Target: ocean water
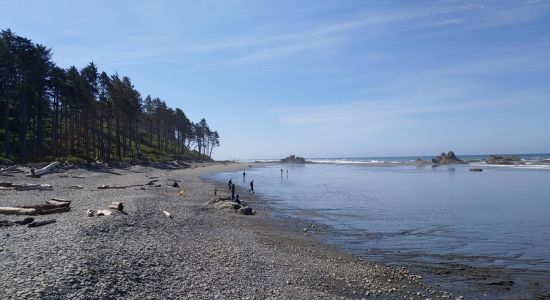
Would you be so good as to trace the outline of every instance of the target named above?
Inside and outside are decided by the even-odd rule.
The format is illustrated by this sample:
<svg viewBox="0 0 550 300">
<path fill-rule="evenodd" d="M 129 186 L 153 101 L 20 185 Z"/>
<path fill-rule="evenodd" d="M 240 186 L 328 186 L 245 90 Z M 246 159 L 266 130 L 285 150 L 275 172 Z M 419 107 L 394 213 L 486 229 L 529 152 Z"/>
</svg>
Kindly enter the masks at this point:
<svg viewBox="0 0 550 300">
<path fill-rule="evenodd" d="M 208 179 L 225 182 L 231 178 L 236 184 L 247 188 L 249 180 L 254 179 L 256 192 L 265 198 L 273 209 L 275 216 L 297 217 L 328 226 L 330 232 L 321 236 L 327 243 L 341 247 L 375 260 L 401 264 L 450 262 L 481 266 L 550 271 L 550 170 L 507 167 L 485 167 L 483 172 L 471 172 L 468 165 L 433 167 L 429 166 L 419 167 L 410 165 L 378 166 L 321 163 L 301 165 L 273 165 L 247 169 L 246 182 L 242 177 L 242 171 L 221 173 L 209 175 Z M 281 177 L 281 167 L 284 171 Z"/>
</svg>

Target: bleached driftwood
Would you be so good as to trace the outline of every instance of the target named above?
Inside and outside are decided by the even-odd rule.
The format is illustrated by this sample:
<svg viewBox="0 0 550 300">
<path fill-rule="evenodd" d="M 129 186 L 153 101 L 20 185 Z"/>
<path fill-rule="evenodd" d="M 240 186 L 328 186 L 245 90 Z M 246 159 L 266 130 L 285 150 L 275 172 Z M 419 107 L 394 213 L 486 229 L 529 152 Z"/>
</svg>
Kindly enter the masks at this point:
<svg viewBox="0 0 550 300">
<path fill-rule="evenodd" d="M 46 204 L 54 205 L 60 207 L 66 207 L 70 206 L 71 202 L 71 201 L 63 199 L 55 198 L 50 199 L 52 200 L 45 200 Z"/>
<path fill-rule="evenodd" d="M 17 173 L 23 172 L 19 167 L 18 165 L 14 165 L 9 167 L 0 169 L 0 174 Z"/>
<path fill-rule="evenodd" d="M 57 161 L 55 161 L 44 167 L 40 169 L 37 169 L 31 168 L 31 175 L 34 176 L 41 176 L 50 172 L 57 166 L 61 164 Z"/>
<path fill-rule="evenodd" d="M 170 213 L 164 210 L 163 211 L 163 212 L 167 217 L 171 219 L 172 217 Z"/>
<path fill-rule="evenodd" d="M 6 214 L 27 215 L 40 215 L 47 214 L 60 213 L 70 211 L 70 205 L 71 201 L 63 199 L 55 198 L 50 199 L 52 200 L 48 200 L 43 204 L 30 205 L 19 207 L 0 207 L 0 213 Z"/>
<path fill-rule="evenodd" d="M 23 215 L 35 215 L 36 213 L 36 209 L 32 208 L 9 207 L 8 207 L 0 207 L 0 213 L 3 214 Z"/>
<path fill-rule="evenodd" d="M 71 189 L 82 189 L 84 188 L 80 185 L 73 185 L 68 187 Z"/>
<path fill-rule="evenodd" d="M 124 207 L 122 203 L 120 202 L 113 202 L 109 204 L 108 208 L 114 210 L 122 211 Z"/>
<path fill-rule="evenodd" d="M 110 216 L 113 212 L 112 210 L 104 209 L 102 210 L 98 210 L 97 212 L 97 216 Z"/>
</svg>

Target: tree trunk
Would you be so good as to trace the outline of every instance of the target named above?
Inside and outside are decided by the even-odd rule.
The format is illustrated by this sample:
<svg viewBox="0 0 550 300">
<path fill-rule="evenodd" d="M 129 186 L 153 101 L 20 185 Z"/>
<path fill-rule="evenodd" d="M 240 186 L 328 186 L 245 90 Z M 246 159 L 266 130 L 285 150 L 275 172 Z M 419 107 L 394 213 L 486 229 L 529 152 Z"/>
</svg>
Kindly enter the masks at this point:
<svg viewBox="0 0 550 300">
<path fill-rule="evenodd" d="M 116 122 L 115 126 L 116 136 L 117 156 L 119 160 L 122 160 L 122 156 L 120 138 L 120 122 L 118 112 L 116 112 Z"/>
</svg>

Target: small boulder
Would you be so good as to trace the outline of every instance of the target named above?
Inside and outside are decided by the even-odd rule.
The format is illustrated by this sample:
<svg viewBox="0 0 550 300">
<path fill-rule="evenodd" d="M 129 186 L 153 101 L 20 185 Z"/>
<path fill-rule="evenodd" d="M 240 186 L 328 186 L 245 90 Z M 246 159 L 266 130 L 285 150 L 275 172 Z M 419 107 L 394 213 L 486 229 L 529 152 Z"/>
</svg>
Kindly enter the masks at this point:
<svg viewBox="0 0 550 300">
<path fill-rule="evenodd" d="M 245 206 L 240 208 L 239 207 L 238 212 L 244 215 L 251 215 L 255 214 L 255 211 L 251 208 L 247 206 Z"/>
</svg>

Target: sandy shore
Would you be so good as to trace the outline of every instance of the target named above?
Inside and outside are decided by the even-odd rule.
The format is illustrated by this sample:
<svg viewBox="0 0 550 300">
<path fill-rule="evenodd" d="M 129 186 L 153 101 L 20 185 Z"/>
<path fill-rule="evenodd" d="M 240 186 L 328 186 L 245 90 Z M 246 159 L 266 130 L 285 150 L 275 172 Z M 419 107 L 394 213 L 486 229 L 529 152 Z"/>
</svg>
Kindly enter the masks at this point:
<svg viewBox="0 0 550 300">
<path fill-rule="evenodd" d="M 314 225 L 289 224 L 269 218 L 263 208 L 265 204 L 261 199 L 248 196 L 243 199 L 259 212 L 252 217 L 219 210 L 205 204 L 213 198 L 214 184 L 201 180 L 200 176 L 209 173 L 247 168 L 249 164 L 198 164 L 192 169 L 164 170 L 138 166 L 127 169 L 112 169 L 105 173 L 72 168 L 66 172 L 46 175 L 41 178 L 29 178 L 21 174 L 10 177 L 0 177 L 0 182 L 27 183 L 50 183 L 54 188 L 50 191 L 0 191 L 0 206 L 15 206 L 41 203 L 50 198 L 57 197 L 72 200 L 72 210 L 66 213 L 34 217 L 41 220 L 55 218 L 58 222 L 36 228 L 22 226 L 0 227 L 0 298 L 12 299 L 58 299 L 62 298 L 101 299 L 123 298 L 128 299 L 231 299 L 244 298 L 251 299 L 384 298 L 415 299 L 438 298 L 460 298 L 462 293 L 442 291 L 440 287 L 405 268 L 390 267 L 365 261 L 347 253 L 324 245 L 316 239 Z M 124 214 L 100 217 L 87 217 L 85 211 L 105 208 L 112 201 L 124 202 Z M 122 186 L 137 185 L 124 189 L 98 189 L 100 185 Z M 20 221 L 24 216 L 0 216 L 0 220 Z M 163 214 L 163 210 L 170 212 L 173 218 L 169 219 Z M 176 180 L 182 188 L 171 187 Z M 83 189 L 70 189 L 74 185 L 81 185 Z M 152 185 L 144 184 L 159 179 Z M 183 189 L 183 196 L 177 195 Z"/>
</svg>

